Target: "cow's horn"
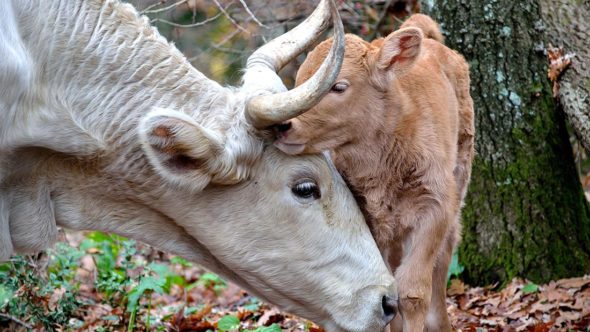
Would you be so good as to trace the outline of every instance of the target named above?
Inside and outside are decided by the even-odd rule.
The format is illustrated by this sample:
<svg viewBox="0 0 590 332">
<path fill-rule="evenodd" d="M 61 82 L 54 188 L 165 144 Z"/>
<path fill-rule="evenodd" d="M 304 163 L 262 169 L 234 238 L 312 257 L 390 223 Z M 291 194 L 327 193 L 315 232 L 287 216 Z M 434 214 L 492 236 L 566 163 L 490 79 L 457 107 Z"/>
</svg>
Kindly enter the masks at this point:
<svg viewBox="0 0 590 332">
<path fill-rule="evenodd" d="M 319 102 L 322 97 L 328 92 L 336 79 L 341 67 L 344 55 L 344 31 L 337 8 L 332 0 L 323 0 L 309 18 L 289 32 L 282 35 L 263 46 L 250 56 L 247 63 L 247 70 L 272 70 L 276 73 L 285 65 L 306 49 L 319 38 L 321 34 L 329 25 L 329 19 L 331 15 L 334 28 L 334 41 L 327 57 L 314 75 L 307 81 L 301 85 L 289 91 L 266 95 L 257 96 L 250 99 L 247 105 L 247 113 L 249 120 L 254 127 L 262 129 L 295 117 L 303 113 Z"/>
</svg>

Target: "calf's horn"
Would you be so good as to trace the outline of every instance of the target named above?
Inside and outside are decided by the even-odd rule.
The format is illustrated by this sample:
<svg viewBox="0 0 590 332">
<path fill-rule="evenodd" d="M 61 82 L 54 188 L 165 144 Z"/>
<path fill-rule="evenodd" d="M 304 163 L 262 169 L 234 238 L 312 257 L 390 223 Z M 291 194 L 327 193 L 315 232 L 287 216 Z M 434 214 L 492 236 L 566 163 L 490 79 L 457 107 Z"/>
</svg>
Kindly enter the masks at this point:
<svg viewBox="0 0 590 332">
<path fill-rule="evenodd" d="M 250 99 L 247 104 L 247 115 L 250 122 L 255 128 L 262 129 L 295 117 L 303 113 L 319 102 L 324 95 L 328 92 L 336 79 L 341 67 L 344 55 L 344 29 L 336 6 L 333 0 L 322 0 L 316 9 L 306 20 L 290 31 L 278 37 L 260 48 L 249 57 L 247 63 L 247 71 L 266 71 L 271 70 L 276 74 L 281 68 L 314 43 L 328 26 L 331 16 L 334 29 L 334 41 L 327 57 L 314 75 L 303 84 L 289 91 L 266 95 L 257 96 Z"/>
</svg>

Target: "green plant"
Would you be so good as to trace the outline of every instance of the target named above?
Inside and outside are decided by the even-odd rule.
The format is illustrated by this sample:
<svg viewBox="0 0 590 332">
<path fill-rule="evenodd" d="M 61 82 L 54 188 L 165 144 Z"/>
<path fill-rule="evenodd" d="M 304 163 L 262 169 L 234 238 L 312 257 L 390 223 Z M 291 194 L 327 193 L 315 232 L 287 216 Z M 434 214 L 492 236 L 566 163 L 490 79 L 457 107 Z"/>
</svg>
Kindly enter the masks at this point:
<svg viewBox="0 0 590 332">
<path fill-rule="evenodd" d="M 184 278 L 178 275 L 171 270 L 168 265 L 156 263 L 150 263 L 147 268 L 148 270 L 152 272 L 159 277 L 164 280 L 162 286 L 164 293 L 169 293 L 171 288 L 173 285 L 186 286 L 187 282 Z"/>
<path fill-rule="evenodd" d="M 128 331 L 135 330 L 140 321 L 146 330 L 164 330 L 166 326 L 159 324 L 160 320 L 157 316 L 150 316 L 152 293 L 170 293 L 173 286 L 178 286 L 187 290 L 198 285 L 211 290 L 218 294 L 227 286 L 226 282 L 213 273 L 204 273 L 193 285 L 188 285 L 185 279 L 174 272 L 170 265 L 157 262 L 147 263 L 138 252 L 136 242 L 116 235 L 111 235 L 99 232 L 89 232 L 77 248 L 60 242 L 40 260 L 29 256 L 16 256 L 8 263 L 0 264 L 0 312 L 20 320 L 28 326 L 48 330 L 64 329 L 69 330 L 78 330 L 83 322 L 79 316 L 82 312 L 77 310 L 83 303 L 78 299 L 80 286 L 77 275 L 82 258 L 89 254 L 95 265 L 95 279 L 89 281 L 94 285 L 94 297 L 88 305 L 96 301 L 104 302 L 114 308 L 125 308 L 125 315 L 113 314 L 101 318 L 108 327 L 119 329 L 126 324 Z M 179 257 L 173 257 L 169 263 L 190 267 L 191 263 Z M 271 332 L 275 330 L 260 329 L 259 332 Z M 252 306 L 257 307 L 257 300 L 253 299 Z M 145 311 L 141 309 L 147 307 Z"/>
<path fill-rule="evenodd" d="M 10 289 L 3 285 L 0 285 L 0 310 L 5 306 L 7 305 L 14 295 L 14 292 Z"/>
<path fill-rule="evenodd" d="M 82 303 L 78 298 L 79 284 L 74 280 L 78 261 L 83 254 L 77 249 L 59 242 L 54 249 L 47 251 L 47 268 L 43 269 L 38 264 L 38 260 L 31 256 L 14 256 L 9 263 L 0 264 L 0 310 L 14 317 L 18 317 L 23 321 L 32 326 L 39 327 L 52 331 L 58 327 L 68 326 L 69 319 Z"/>
<path fill-rule="evenodd" d="M 91 253 L 93 259 L 97 270 L 97 278 L 95 282 L 96 289 L 103 294 L 109 303 L 114 304 L 120 302 L 125 295 L 125 288 L 131 284 L 131 280 L 126 273 L 136 267 L 132 262 L 132 256 L 136 253 L 135 242 L 116 235 L 112 235 L 99 232 L 90 232 L 80 246 L 81 250 Z M 123 249 L 124 255 L 119 265 L 117 265 L 119 254 Z"/>
<path fill-rule="evenodd" d="M 224 280 L 214 273 L 208 272 L 202 274 L 198 280 L 193 284 L 187 287 L 188 290 L 196 286 L 201 285 L 206 288 L 211 289 L 218 295 L 225 289 L 227 288 L 227 284 Z"/>
<path fill-rule="evenodd" d="M 275 324 L 271 324 L 273 325 L 259 327 L 252 331 L 257 332 L 280 332 L 282 331 L 279 325 Z"/>
<path fill-rule="evenodd" d="M 136 259 L 137 251 L 136 242 L 120 236 L 107 234 L 99 232 L 90 232 L 81 245 L 81 249 L 92 254 L 97 270 L 97 278 L 95 282 L 96 290 L 104 295 L 105 300 L 113 306 L 125 305 L 129 316 L 127 327 L 129 331 L 134 330 L 137 316 L 141 305 L 141 298 L 151 299 L 151 293 L 168 293 L 173 285 L 186 286 L 186 281 L 182 277 L 176 274 L 166 264 L 152 263 L 146 265 L 145 261 Z M 173 262 L 186 266 L 190 266 L 189 262 L 181 258 L 175 258 Z M 148 314 L 144 319 L 147 328 L 155 322 L 150 318 L 148 309 Z M 132 276 L 131 271 L 138 274 L 136 278 Z M 151 301 L 147 305 L 151 307 Z"/>
<path fill-rule="evenodd" d="M 236 331 L 239 329 L 240 325 L 240 321 L 238 317 L 231 315 L 227 315 L 223 317 L 217 322 L 217 330 L 221 332 Z"/>
<path fill-rule="evenodd" d="M 128 326 L 128 331 L 133 331 L 134 329 L 135 320 L 139 306 L 140 298 L 153 292 L 161 294 L 164 292 L 163 286 L 164 287 L 166 280 L 165 278 L 151 276 L 151 269 L 146 269 L 141 276 L 137 285 L 131 289 L 128 295 L 127 310 L 131 315 Z M 148 324 L 151 322 L 148 315 L 147 320 Z M 149 316 L 149 309 L 148 314 Z"/>
<path fill-rule="evenodd" d="M 539 286 L 533 283 L 529 283 L 523 287 L 522 290 L 523 294 L 529 294 L 538 292 L 539 288 Z"/>
<path fill-rule="evenodd" d="M 447 276 L 447 282 L 448 280 L 449 282 L 452 277 L 458 278 L 460 274 L 464 271 L 464 266 L 461 265 L 458 258 L 458 253 L 454 252 L 452 256 L 451 262 L 449 266 L 449 270 Z"/>
<path fill-rule="evenodd" d="M 260 308 L 260 301 L 256 298 L 252 297 L 248 302 L 244 304 L 243 308 L 246 310 L 252 311 L 254 312 L 259 310 Z"/>
</svg>

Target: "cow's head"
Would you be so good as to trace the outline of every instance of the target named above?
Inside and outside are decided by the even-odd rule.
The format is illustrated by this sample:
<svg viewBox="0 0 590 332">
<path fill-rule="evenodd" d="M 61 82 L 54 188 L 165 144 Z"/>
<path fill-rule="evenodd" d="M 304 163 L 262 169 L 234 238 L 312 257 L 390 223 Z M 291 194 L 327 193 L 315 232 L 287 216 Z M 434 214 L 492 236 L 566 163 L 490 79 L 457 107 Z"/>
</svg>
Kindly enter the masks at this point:
<svg viewBox="0 0 590 332">
<path fill-rule="evenodd" d="M 342 68 L 329 93 L 306 113 L 277 127 L 279 133 L 275 145 L 288 154 L 313 153 L 334 149 L 349 143 L 372 139 L 371 135 L 380 133 L 368 133 L 367 129 L 382 128 L 383 124 L 384 98 L 392 98 L 384 92 L 391 90 L 391 86 L 410 69 L 420 52 L 423 32 L 416 28 L 405 28 L 392 33 L 384 39 L 379 39 L 369 43 L 354 35 L 345 35 L 345 54 Z M 327 40 L 316 47 L 309 55 L 297 73 L 296 84 L 303 84 L 316 72 L 327 55 L 333 40 Z M 396 96 L 397 100 L 388 101 L 390 105 L 403 102 L 404 96 Z"/>
<path fill-rule="evenodd" d="M 44 249 L 55 237 L 56 225 L 76 229 L 95 229 L 121 234 L 183 256 L 227 277 L 258 296 L 320 324 L 328 331 L 379 332 L 395 313 L 397 295 L 394 282 L 352 196 L 327 157 L 321 154 L 294 157 L 284 154 L 273 146 L 268 127 L 298 116 L 318 102 L 334 83 L 343 57 L 344 35 L 333 1 L 322 1 L 317 10 L 300 26 L 259 49 L 249 59 L 242 88 L 237 89 L 223 88 L 196 72 L 177 51 L 139 22 L 134 11 L 117 16 L 119 3 L 83 1 L 78 6 L 97 6 L 103 16 L 102 25 L 117 19 L 118 29 L 101 30 L 101 57 L 126 48 L 108 46 L 110 33 L 117 33 L 116 46 L 122 38 L 145 38 L 148 49 L 118 68 L 118 76 L 127 67 L 133 75 L 146 75 L 129 81 L 141 83 L 135 91 L 133 82 L 120 87 L 92 85 L 94 96 L 75 89 L 73 99 L 55 98 L 51 101 L 71 100 L 67 106 L 83 104 L 84 110 L 55 107 L 55 123 L 46 121 L 27 140 L 15 141 L 19 146 L 0 157 L 0 221 L 0 260 L 11 252 Z M 307 82 L 288 92 L 275 72 L 317 39 L 321 31 L 329 25 L 330 15 L 335 23 L 336 41 L 328 52 L 327 59 Z M 161 75 L 175 74 L 154 80 L 162 66 L 169 66 Z M 85 43 L 85 58 L 96 56 Z M 139 55 L 156 62 L 146 67 Z M 193 86 L 177 85 L 178 80 L 188 80 Z M 111 107 L 120 97 L 119 109 Z M 39 75 L 49 80 L 57 75 Z M 104 90 L 110 98 L 100 98 Z M 138 37 L 136 25 L 143 29 Z M 163 52 L 152 57 L 149 52 Z M 87 61 L 89 66 L 101 61 Z M 69 33 L 66 40 L 75 40 Z"/>
</svg>

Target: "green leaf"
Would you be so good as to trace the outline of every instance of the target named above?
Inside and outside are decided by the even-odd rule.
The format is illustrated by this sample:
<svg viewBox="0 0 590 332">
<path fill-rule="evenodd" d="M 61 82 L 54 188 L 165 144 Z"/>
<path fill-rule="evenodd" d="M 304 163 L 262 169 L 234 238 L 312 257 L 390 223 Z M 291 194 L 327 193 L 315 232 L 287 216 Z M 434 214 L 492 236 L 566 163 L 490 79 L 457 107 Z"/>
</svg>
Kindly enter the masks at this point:
<svg viewBox="0 0 590 332">
<path fill-rule="evenodd" d="M 215 274 L 216 273 L 207 272 L 200 276 L 199 281 L 203 283 L 204 284 L 210 283 L 211 284 L 225 284 L 225 281 Z"/>
<path fill-rule="evenodd" d="M 185 316 L 185 317 L 197 312 L 202 309 L 202 306 L 189 306 L 184 309 L 183 316 Z"/>
<path fill-rule="evenodd" d="M 173 272 L 168 265 L 156 263 L 150 263 L 147 268 L 152 271 L 158 276 L 163 279 L 165 279 L 165 283 L 163 287 L 164 291 L 167 293 L 169 292 L 172 285 L 186 286 L 186 280 L 182 277 Z"/>
<path fill-rule="evenodd" d="M 97 231 L 92 231 L 94 232 L 89 232 L 86 236 L 86 238 L 95 241 L 96 243 L 107 242 L 113 242 L 113 238 L 109 235 L 105 233 Z"/>
<path fill-rule="evenodd" d="M 109 321 L 115 323 L 119 323 L 119 322 L 121 318 L 119 315 L 106 315 L 108 316 L 103 316 L 101 319 L 105 321 Z"/>
<path fill-rule="evenodd" d="M 275 324 L 273 324 L 267 327 L 264 326 L 256 328 L 256 329 L 252 331 L 257 332 L 280 332 L 282 331 L 279 325 Z"/>
<path fill-rule="evenodd" d="M 0 309 L 2 309 L 12 298 L 14 294 L 12 290 L 8 288 L 3 285 L 0 285 Z"/>
<path fill-rule="evenodd" d="M 167 265 L 159 263 L 149 263 L 148 268 L 155 272 L 155 274 L 159 276 L 160 278 L 164 278 L 172 273 Z"/>
<path fill-rule="evenodd" d="M 213 273 L 209 272 L 202 274 L 196 283 L 196 284 L 201 285 L 207 288 L 212 288 L 216 293 L 220 293 L 221 291 L 227 287 L 227 283 L 217 275 Z M 191 284 L 191 288 L 194 287 Z"/>
<path fill-rule="evenodd" d="M 0 266 L 0 275 L 7 274 L 11 271 L 11 264 L 8 262 L 4 263 L 1 263 Z"/>
<path fill-rule="evenodd" d="M 222 332 L 230 331 L 239 329 L 240 324 L 240 320 L 235 316 L 231 315 L 227 315 L 223 317 L 218 321 L 217 326 L 218 330 Z"/>
<path fill-rule="evenodd" d="M 447 280 L 450 280 L 451 277 L 457 277 L 464 271 L 464 267 L 459 263 L 458 254 L 456 251 L 455 253 L 453 253 L 451 262 L 449 268 L 448 274 L 447 276 Z"/>
<path fill-rule="evenodd" d="M 146 276 L 141 279 L 138 285 L 131 290 L 128 296 L 127 312 L 136 312 L 141 296 L 147 291 L 152 291 L 161 294 L 163 293 L 163 287 L 166 280 L 159 278 L 155 278 L 151 276 Z"/>
<path fill-rule="evenodd" d="M 530 284 L 525 285 L 522 289 L 523 294 L 529 294 L 538 292 L 539 286 L 533 283 L 528 283 Z"/>
<path fill-rule="evenodd" d="M 170 263 L 175 264 L 179 264 L 184 267 L 191 267 L 192 265 L 192 263 L 183 258 L 178 256 L 175 256 L 170 259 Z"/>
<path fill-rule="evenodd" d="M 255 312 L 255 311 L 259 310 L 260 306 L 260 303 L 258 299 L 256 298 L 252 298 L 251 301 L 243 306 L 244 309 Z"/>
</svg>

